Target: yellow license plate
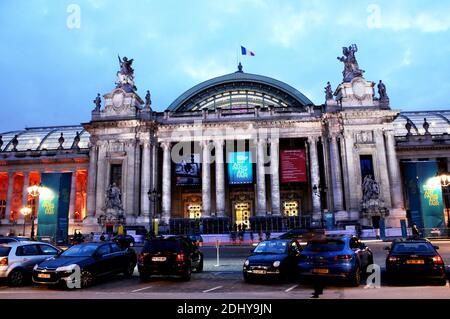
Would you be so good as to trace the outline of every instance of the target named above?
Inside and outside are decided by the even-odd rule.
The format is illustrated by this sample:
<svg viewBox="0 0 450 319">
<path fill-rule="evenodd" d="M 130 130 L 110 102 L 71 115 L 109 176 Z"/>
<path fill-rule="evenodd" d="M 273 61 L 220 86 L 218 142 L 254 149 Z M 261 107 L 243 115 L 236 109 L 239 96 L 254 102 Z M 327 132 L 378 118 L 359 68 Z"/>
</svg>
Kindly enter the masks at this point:
<svg viewBox="0 0 450 319">
<path fill-rule="evenodd" d="M 422 260 L 416 259 L 418 260 L 407 260 L 406 263 L 409 264 L 424 264 L 424 260 Z"/>
<path fill-rule="evenodd" d="M 329 270 L 327 269 L 313 269 L 312 273 L 313 271 L 313 273 L 322 274 L 328 274 L 329 272 Z"/>
<path fill-rule="evenodd" d="M 253 270 L 253 273 L 256 274 L 266 274 L 266 271 L 264 270 Z"/>
<path fill-rule="evenodd" d="M 166 261 L 166 257 L 154 257 L 153 256 L 152 261 L 162 262 Z"/>
<path fill-rule="evenodd" d="M 49 279 L 50 278 L 50 274 L 38 274 L 37 277 L 40 278 Z"/>
</svg>

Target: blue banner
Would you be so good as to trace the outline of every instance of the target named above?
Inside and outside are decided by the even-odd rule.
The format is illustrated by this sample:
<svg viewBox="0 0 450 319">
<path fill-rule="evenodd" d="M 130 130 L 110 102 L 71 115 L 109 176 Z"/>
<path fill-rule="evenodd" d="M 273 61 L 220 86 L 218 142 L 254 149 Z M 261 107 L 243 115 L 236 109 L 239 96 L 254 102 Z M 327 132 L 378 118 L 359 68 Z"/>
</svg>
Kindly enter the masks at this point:
<svg viewBox="0 0 450 319">
<path fill-rule="evenodd" d="M 422 161 L 418 162 L 405 162 L 403 163 L 407 194 L 410 212 L 411 221 L 416 224 L 419 229 L 425 229 L 426 234 L 430 233 L 433 229 L 441 229 L 445 227 L 444 210 L 440 180 L 437 176 L 438 170 L 438 163 L 435 161 Z"/>
<path fill-rule="evenodd" d="M 248 184 L 253 183 L 253 175 L 252 156 L 252 152 L 229 152 L 228 155 L 228 172 L 229 184 Z"/>
<path fill-rule="evenodd" d="M 50 237 L 55 243 L 63 243 L 67 242 L 68 232 L 68 219 L 70 199 L 71 181 L 72 173 L 43 173 L 41 176 L 41 181 L 42 187 L 39 198 L 38 227 L 38 237 Z"/>
</svg>

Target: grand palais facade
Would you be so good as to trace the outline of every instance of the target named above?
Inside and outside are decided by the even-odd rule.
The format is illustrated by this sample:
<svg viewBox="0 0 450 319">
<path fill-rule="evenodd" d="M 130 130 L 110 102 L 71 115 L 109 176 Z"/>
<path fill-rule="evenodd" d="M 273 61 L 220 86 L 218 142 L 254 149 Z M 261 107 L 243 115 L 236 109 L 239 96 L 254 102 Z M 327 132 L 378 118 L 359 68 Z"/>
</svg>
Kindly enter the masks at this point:
<svg viewBox="0 0 450 319">
<path fill-rule="evenodd" d="M 0 234 L 30 232 L 30 214 L 25 218 L 20 209 L 30 206 L 39 228 L 40 211 L 39 200 L 29 194 L 29 186 L 41 184 L 44 173 L 71 173 L 67 212 L 69 232 L 79 228 L 83 233 L 104 230 L 105 226 L 121 224 L 150 227 L 156 224 L 174 233 L 185 232 L 200 223 L 203 233 L 226 232 L 234 228 L 284 230 L 288 228 L 319 225 L 338 229 L 350 225 L 376 227 L 382 219 L 387 228 L 400 228 L 400 221 L 409 219 L 409 207 L 402 167 L 405 162 L 436 161 L 440 171 L 448 171 L 450 164 L 450 111 L 429 110 L 424 104 L 424 111 L 402 112 L 391 105 L 384 84 L 366 80 L 350 55 L 342 59 L 345 65 L 343 82 L 336 88 L 326 87 L 324 104 L 316 105 L 295 88 L 278 80 L 261 75 L 246 73 L 240 64 L 237 71 L 200 83 L 182 94 L 163 112 L 153 111 L 149 92 L 141 98 L 136 92 L 132 60 L 123 59 L 114 90 L 96 98 L 91 118 L 84 123 L 72 126 L 27 128 L 23 130 L 2 133 L 0 144 Z M 446 207 L 443 214 L 448 225 Z"/>
</svg>

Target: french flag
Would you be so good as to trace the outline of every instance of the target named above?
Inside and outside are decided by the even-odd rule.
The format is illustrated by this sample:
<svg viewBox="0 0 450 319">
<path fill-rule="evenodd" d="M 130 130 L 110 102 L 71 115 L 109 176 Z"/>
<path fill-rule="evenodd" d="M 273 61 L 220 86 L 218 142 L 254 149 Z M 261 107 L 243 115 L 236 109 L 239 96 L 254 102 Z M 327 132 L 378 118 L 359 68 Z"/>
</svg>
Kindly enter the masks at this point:
<svg viewBox="0 0 450 319">
<path fill-rule="evenodd" d="M 249 50 L 242 46 L 241 47 L 241 51 L 242 55 L 256 56 L 255 55 L 255 53 L 254 52 Z"/>
</svg>

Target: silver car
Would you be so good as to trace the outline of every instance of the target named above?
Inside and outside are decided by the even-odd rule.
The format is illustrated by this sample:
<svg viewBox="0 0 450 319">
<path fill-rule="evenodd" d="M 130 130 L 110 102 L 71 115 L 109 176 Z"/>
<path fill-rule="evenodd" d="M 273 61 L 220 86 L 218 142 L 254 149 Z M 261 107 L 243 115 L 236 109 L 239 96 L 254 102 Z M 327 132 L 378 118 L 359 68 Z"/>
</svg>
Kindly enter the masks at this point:
<svg viewBox="0 0 450 319">
<path fill-rule="evenodd" d="M 0 244 L 0 278 L 7 279 L 8 283 L 13 286 L 19 286 L 24 285 L 27 281 L 30 282 L 33 267 L 37 264 L 45 260 L 58 254 L 61 250 L 47 243 L 31 241 L 21 241 L 19 242 L 12 242 L 4 244 Z"/>
</svg>

